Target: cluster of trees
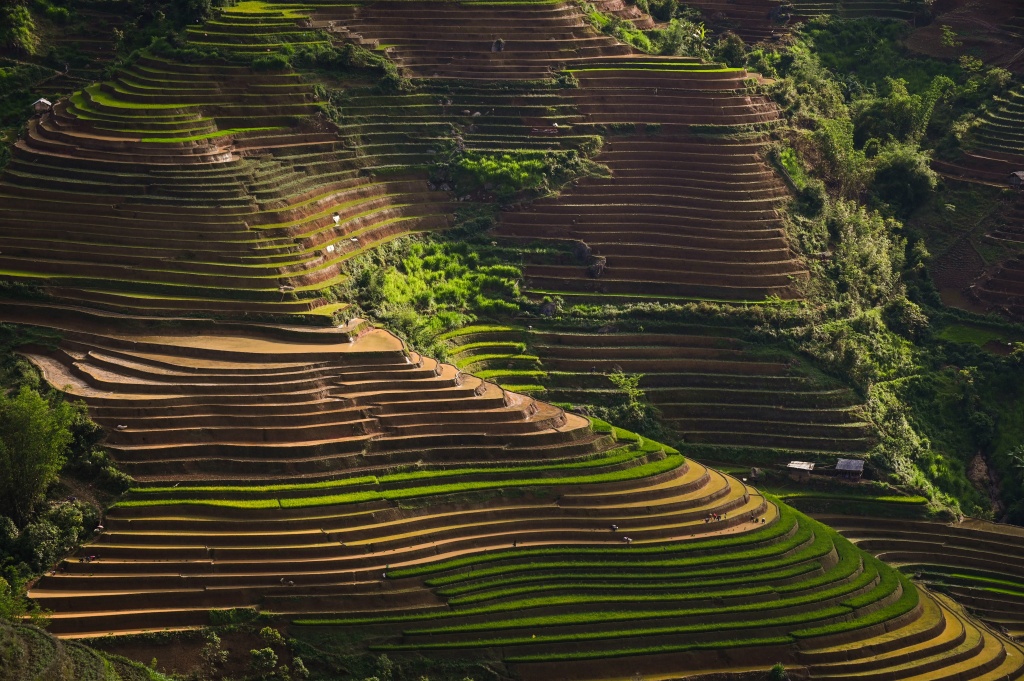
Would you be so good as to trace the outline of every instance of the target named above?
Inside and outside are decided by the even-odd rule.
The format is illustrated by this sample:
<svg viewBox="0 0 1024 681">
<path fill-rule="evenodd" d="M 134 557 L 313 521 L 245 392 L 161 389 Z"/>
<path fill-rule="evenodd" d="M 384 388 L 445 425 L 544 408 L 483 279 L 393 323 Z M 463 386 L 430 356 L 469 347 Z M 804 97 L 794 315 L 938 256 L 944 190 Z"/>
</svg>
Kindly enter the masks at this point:
<svg viewBox="0 0 1024 681">
<path fill-rule="evenodd" d="M 872 19 L 849 20 L 818 19 L 799 31 L 797 43 L 786 49 L 748 51 L 738 60 L 736 55 L 722 55 L 777 79 L 769 92 L 786 112 L 798 133 L 793 141 L 806 163 L 812 167 L 834 196 L 858 200 L 883 213 L 905 218 L 933 197 L 938 179 L 928 165 L 934 148 L 956 144 L 955 125 L 988 98 L 1007 87 L 1011 74 L 1000 68 L 984 68 L 979 61 L 967 58 L 952 63 L 907 56 L 899 42 L 911 28 L 901 22 Z"/>
<path fill-rule="evenodd" d="M 65 452 L 73 439 L 72 428 L 79 411 L 66 402 L 51 403 L 26 385 L 18 391 L 10 394 L 0 392 L 0 570 L 0 614 L 9 617 L 23 615 L 28 608 L 20 593 L 22 585 L 32 574 L 45 569 L 77 542 L 85 530 L 85 506 L 77 504 L 59 504 L 40 514 L 36 512 L 65 463 Z"/>
<path fill-rule="evenodd" d="M 815 274 L 806 292 L 811 305 L 767 321 L 756 334 L 766 340 L 780 340 L 860 391 L 880 437 L 871 459 L 898 481 L 947 506 L 977 515 L 991 514 L 989 499 L 966 478 L 966 460 L 978 453 L 988 454 L 1002 477 L 1009 520 L 1017 517 L 1024 477 L 1007 443 L 1015 429 L 998 407 L 999 398 L 1022 399 L 1002 378 L 1020 375 L 1013 361 L 979 352 L 967 355 L 932 335 L 936 320 L 947 315 L 927 274 L 928 255 L 924 235 L 906 227 L 906 219 L 937 201 L 942 184 L 929 165 L 933 153 L 948 153 L 968 134 L 977 108 L 1010 85 L 1010 74 L 965 54 L 950 62 L 910 55 L 900 42 L 911 29 L 904 21 L 820 18 L 794 30 L 794 41 L 751 49 L 735 36 L 709 37 L 697 18 L 676 7 L 664 19 L 673 23 L 637 39 L 611 17 L 590 15 L 595 26 L 647 51 L 704 57 L 761 72 L 775 81 L 761 91 L 779 104 L 791 125 L 780 133 L 770 156 L 798 190 L 787 214 L 791 236 Z M 976 371 L 979 389 L 970 398 L 963 394 L 960 370 Z M 947 418 L 933 418 L 940 405 Z"/>
<path fill-rule="evenodd" d="M 806 325 L 783 333 L 798 352 L 814 357 L 822 368 L 846 380 L 865 395 L 868 416 L 878 428 L 880 439 L 871 459 L 899 481 L 954 509 L 959 507 L 975 515 L 991 515 L 988 496 L 967 479 L 966 464 L 976 453 L 991 455 L 1004 471 L 1004 500 L 1018 498 L 1021 474 L 1006 463 L 1006 443 L 999 438 L 999 400 L 1019 401 L 1022 396 L 999 377 L 1020 375 L 1012 360 L 963 349 L 933 336 L 934 323 L 947 317 L 927 274 L 926 236 L 906 227 L 906 219 L 939 200 L 940 180 L 930 168 L 931 154 L 958 143 L 963 123 L 980 104 L 1008 86 L 1009 73 L 967 57 L 947 62 L 909 55 L 899 42 L 911 28 L 901 22 L 872 19 L 847 20 L 818 18 L 796 32 L 794 44 L 782 48 L 733 51 L 726 58 L 775 78 L 765 92 L 781 105 L 791 124 L 771 155 L 799 190 L 788 215 L 792 236 L 817 274 L 808 293 L 814 304 Z M 1011 434 L 1014 428 L 1004 420 L 1003 430 Z"/>
<path fill-rule="evenodd" d="M 128 24 L 110 39 L 124 44 L 118 45 L 125 53 L 148 43 L 154 36 L 167 34 L 210 17 L 216 9 L 228 4 L 228 0 L 123 0 L 117 4 Z M 58 25 L 73 23 L 77 19 L 76 9 L 91 4 L 86 0 L 5 0 L 0 6 L 0 52 L 6 51 L 21 56 L 31 56 L 40 51 L 39 24 L 47 22 Z"/>
<path fill-rule="evenodd" d="M 0 616 L 13 617 L 33 611 L 22 595 L 25 582 L 49 568 L 91 534 L 99 522 L 102 511 L 93 504 L 75 498 L 59 483 L 62 475 L 93 485 L 100 494 L 116 494 L 126 490 L 130 479 L 117 469 L 105 451 L 98 447 L 102 431 L 88 418 L 84 405 L 66 401 L 63 396 L 40 385 L 38 373 L 13 353 L 13 348 L 26 342 L 44 342 L 43 335 L 8 325 L 0 325 Z"/>
<path fill-rule="evenodd" d="M 52 404 L 26 385 L 16 393 L 0 395 L 0 512 L 16 525 L 24 526 L 65 463 L 64 453 L 72 441 L 71 426 L 81 412 L 63 400 Z"/>
</svg>

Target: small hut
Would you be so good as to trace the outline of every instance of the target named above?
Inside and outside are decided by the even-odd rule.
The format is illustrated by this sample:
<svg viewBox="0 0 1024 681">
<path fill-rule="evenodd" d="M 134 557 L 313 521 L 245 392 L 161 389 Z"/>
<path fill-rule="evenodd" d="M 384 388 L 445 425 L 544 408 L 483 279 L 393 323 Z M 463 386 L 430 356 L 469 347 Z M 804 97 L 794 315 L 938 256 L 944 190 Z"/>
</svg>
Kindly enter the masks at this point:
<svg viewBox="0 0 1024 681">
<path fill-rule="evenodd" d="M 37 114 L 42 114 L 50 111 L 53 105 L 50 101 L 44 98 L 40 98 L 33 103 L 32 106 L 33 111 Z"/>
<path fill-rule="evenodd" d="M 1020 191 L 1024 186 L 1024 171 L 1016 171 L 1011 173 L 1010 174 L 1008 180 L 1009 187 Z"/>
<path fill-rule="evenodd" d="M 789 473 L 789 477 L 796 482 L 809 482 L 811 474 L 815 467 L 815 463 L 811 462 L 797 461 L 791 461 L 787 466 Z"/>
<path fill-rule="evenodd" d="M 864 468 L 864 461 L 859 459 L 850 459 L 840 458 L 837 463 L 836 470 L 839 476 L 848 479 L 857 480 L 862 477 Z"/>
</svg>

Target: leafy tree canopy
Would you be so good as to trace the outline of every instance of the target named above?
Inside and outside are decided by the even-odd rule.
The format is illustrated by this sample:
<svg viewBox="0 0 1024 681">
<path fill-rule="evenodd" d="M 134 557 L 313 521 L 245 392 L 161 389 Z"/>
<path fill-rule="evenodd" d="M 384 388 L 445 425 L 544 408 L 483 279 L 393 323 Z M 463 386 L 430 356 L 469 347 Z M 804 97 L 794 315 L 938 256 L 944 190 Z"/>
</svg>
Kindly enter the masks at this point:
<svg viewBox="0 0 1024 681">
<path fill-rule="evenodd" d="M 77 411 L 71 404 L 61 401 L 51 403 L 27 386 L 12 395 L 0 395 L 0 513 L 10 516 L 19 526 L 27 522 L 36 504 L 42 500 L 49 485 L 55 480 L 65 461 L 64 453 L 72 441 L 71 427 L 75 420 Z"/>
</svg>

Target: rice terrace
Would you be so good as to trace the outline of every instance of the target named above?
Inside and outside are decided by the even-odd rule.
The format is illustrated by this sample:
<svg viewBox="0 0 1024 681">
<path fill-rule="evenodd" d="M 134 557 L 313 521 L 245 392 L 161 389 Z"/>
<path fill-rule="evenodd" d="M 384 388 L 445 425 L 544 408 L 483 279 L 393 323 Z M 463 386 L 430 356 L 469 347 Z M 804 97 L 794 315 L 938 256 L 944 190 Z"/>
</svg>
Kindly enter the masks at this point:
<svg viewBox="0 0 1024 681">
<path fill-rule="evenodd" d="M 1008 681 L 1024 679 L 1024 3 L 1011 0 L 0 0 L 0 681 L 798 681 Z"/>
</svg>

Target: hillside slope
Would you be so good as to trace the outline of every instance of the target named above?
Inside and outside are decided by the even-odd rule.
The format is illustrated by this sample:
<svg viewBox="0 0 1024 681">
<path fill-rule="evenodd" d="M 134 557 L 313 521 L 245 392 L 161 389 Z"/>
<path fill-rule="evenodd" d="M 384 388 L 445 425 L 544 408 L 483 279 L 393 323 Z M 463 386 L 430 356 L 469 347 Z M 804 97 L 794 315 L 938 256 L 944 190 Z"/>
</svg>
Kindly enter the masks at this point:
<svg viewBox="0 0 1024 681">
<path fill-rule="evenodd" d="M 762 671 L 778 661 L 811 679 L 987 680 L 1024 678 L 1024 648 L 808 517 L 674 448 L 472 374 L 531 365 L 553 397 L 589 399 L 606 373 L 644 373 L 670 428 L 703 451 L 773 451 L 825 458 L 868 451 L 878 436 L 853 391 L 809 372 L 792 354 L 753 347 L 741 326 L 695 324 L 662 332 L 543 328 L 466 339 L 447 364 L 356 316 L 347 263 L 402 235 L 446 229 L 471 205 L 494 201 L 494 181 L 468 192 L 435 170 L 447 146 L 484 166 L 511 158 L 593 159 L 608 172 L 575 175 L 559 194 L 506 204 L 490 236 L 523 249 L 524 295 L 590 303 L 690 303 L 748 308 L 798 306 L 810 287 L 810 265 L 792 242 L 781 211 L 791 193 L 762 156 L 769 134 L 784 123 L 778 106 L 761 93 L 756 73 L 685 57 L 653 57 L 597 30 L 579 6 L 561 3 L 240 3 L 185 32 L 193 52 L 154 44 L 105 81 L 86 87 L 30 121 L 0 179 L 0 321 L 49 328 L 61 336 L 54 348 L 21 348 L 51 386 L 84 403 L 106 434 L 105 446 L 135 484 L 105 515 L 102 532 L 34 583 L 28 595 L 53 612 L 50 630 L 65 639 L 202 628 L 250 611 L 307 641 L 319 636 L 345 642 L 345 655 L 484 660 L 521 679 L 603 679 L 641 673 L 667 677 Z"/>
</svg>

